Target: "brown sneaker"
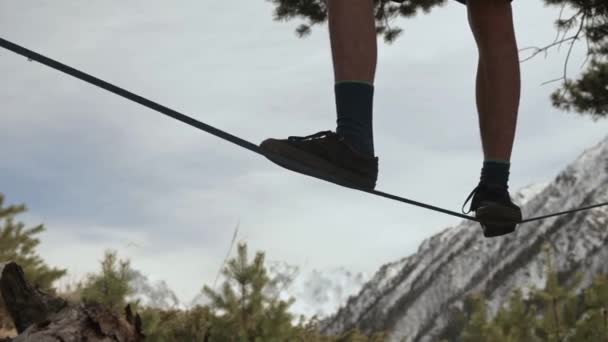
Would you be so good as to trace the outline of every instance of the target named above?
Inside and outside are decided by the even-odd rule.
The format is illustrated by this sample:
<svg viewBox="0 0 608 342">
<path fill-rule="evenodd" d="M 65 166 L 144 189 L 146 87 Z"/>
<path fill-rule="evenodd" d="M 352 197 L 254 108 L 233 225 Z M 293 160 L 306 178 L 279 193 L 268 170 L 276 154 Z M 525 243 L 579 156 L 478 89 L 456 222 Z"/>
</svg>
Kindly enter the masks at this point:
<svg viewBox="0 0 608 342">
<path fill-rule="evenodd" d="M 471 205 L 469 211 L 475 211 L 475 216 L 479 219 L 485 237 L 495 237 L 509 234 L 515 231 L 517 225 L 522 219 L 522 213 L 520 207 L 513 203 L 506 187 L 494 186 L 480 183 L 471 193 L 466 200 L 463 209 L 467 202 L 471 199 Z"/>
<path fill-rule="evenodd" d="M 374 189 L 376 183 L 378 171 L 378 157 L 366 157 L 353 149 L 342 137 L 331 131 L 325 131 L 303 137 L 290 137 L 284 140 L 274 139 L 268 139 L 261 143 L 260 147 L 267 153 L 266 157 L 275 163 L 290 170 L 352 188 L 369 190 Z"/>
</svg>

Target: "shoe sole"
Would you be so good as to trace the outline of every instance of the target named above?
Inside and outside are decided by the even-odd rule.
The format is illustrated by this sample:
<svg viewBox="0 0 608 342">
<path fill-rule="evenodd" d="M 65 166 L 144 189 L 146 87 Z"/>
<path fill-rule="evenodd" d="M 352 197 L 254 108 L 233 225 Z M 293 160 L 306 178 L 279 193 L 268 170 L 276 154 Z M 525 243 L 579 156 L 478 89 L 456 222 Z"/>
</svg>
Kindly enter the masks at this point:
<svg viewBox="0 0 608 342">
<path fill-rule="evenodd" d="M 314 155 L 293 147 L 290 145 L 274 139 L 269 139 L 259 144 L 261 148 L 269 153 L 264 156 L 277 165 L 278 165 L 295 172 L 337 184 L 343 186 L 355 189 L 373 190 L 375 187 L 375 182 L 350 171 L 336 166 L 325 160 Z M 295 156 L 296 159 L 287 158 L 283 156 Z"/>
<path fill-rule="evenodd" d="M 522 220 L 521 210 L 515 208 L 511 208 L 498 204 L 489 204 L 480 206 L 476 212 L 476 216 L 480 221 L 483 231 L 484 237 L 496 237 L 506 235 L 514 232 L 518 222 Z"/>
</svg>

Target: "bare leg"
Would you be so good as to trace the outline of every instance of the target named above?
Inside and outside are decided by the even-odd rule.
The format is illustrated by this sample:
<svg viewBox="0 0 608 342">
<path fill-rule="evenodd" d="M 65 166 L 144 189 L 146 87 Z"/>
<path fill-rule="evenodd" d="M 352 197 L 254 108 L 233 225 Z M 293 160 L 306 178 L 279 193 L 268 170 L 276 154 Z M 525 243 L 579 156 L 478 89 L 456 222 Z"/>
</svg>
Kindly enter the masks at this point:
<svg viewBox="0 0 608 342">
<path fill-rule="evenodd" d="M 475 215 L 480 221 L 485 237 L 495 237 L 512 233 L 521 219 L 521 210 L 517 205 L 513 204 L 508 192 L 508 182 L 511 156 L 516 127 L 520 95 L 520 75 L 517 46 L 514 32 L 511 5 L 509 0 L 467 0 L 469 23 L 477 44 L 479 56 L 476 86 L 476 99 L 479 117 L 479 124 L 484 155 L 484 161 L 479 184 L 472 193 L 471 210 L 475 211 Z"/>
<path fill-rule="evenodd" d="M 506 161 L 510 160 L 516 127 L 521 85 L 517 45 L 514 32 L 511 6 L 508 0 L 468 0 L 468 8 L 469 22 L 479 50 L 479 57 L 477 77 L 476 94 L 482 143 L 485 159 Z"/>
<path fill-rule="evenodd" d="M 356 151 L 370 158 L 374 157 L 373 130 L 373 104 L 374 82 L 377 59 L 377 46 L 373 0 L 328 0 L 330 39 L 331 43 L 335 82 L 334 88 L 336 97 L 337 125 L 336 132 Z"/>
<path fill-rule="evenodd" d="M 268 158 L 285 168 L 334 183 L 359 189 L 374 189 L 378 173 L 378 160 L 375 156 L 373 141 L 373 104 L 374 82 L 377 59 L 377 48 L 373 0 L 327 0 L 328 4 L 329 26 L 335 82 L 334 87 L 336 103 L 337 121 L 336 133 L 323 131 L 309 136 L 279 140 L 275 139 L 268 139 L 261 143 L 261 148 L 269 152 Z M 283 158 L 273 158 L 278 154 Z"/>
<path fill-rule="evenodd" d="M 335 81 L 353 80 L 362 81 L 373 84 L 377 60 L 377 48 L 373 1 L 369 0 L 328 0 L 329 24 L 330 37 L 334 69 Z"/>
</svg>

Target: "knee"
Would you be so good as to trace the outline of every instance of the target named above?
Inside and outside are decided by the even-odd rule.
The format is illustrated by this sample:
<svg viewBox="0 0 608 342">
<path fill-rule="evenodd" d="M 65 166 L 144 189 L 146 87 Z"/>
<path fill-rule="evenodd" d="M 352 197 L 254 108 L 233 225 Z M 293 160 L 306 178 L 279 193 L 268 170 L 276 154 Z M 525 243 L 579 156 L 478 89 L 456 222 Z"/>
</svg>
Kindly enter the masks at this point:
<svg viewBox="0 0 608 342">
<path fill-rule="evenodd" d="M 480 50 L 490 51 L 503 48 L 512 48 L 516 46 L 511 5 L 509 0 L 468 0 L 468 16 L 470 26 L 478 46 Z"/>
</svg>

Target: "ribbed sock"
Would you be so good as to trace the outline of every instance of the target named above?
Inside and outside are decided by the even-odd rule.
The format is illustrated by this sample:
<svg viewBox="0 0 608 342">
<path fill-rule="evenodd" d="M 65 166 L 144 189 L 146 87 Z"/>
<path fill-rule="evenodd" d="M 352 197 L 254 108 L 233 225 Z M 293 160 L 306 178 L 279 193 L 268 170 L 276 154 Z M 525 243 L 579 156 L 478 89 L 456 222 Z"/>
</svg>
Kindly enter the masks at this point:
<svg viewBox="0 0 608 342">
<path fill-rule="evenodd" d="M 365 155 L 374 157 L 373 130 L 372 123 L 374 86 L 364 81 L 339 81 L 334 86 L 337 112 L 337 133 L 342 136 L 359 152 Z"/>
<path fill-rule="evenodd" d="M 492 185 L 496 185 L 507 188 L 508 186 L 508 182 L 510 166 L 510 161 L 492 160 L 485 160 L 482 169 L 481 174 L 481 178 L 480 182 L 484 184 Z"/>
</svg>

